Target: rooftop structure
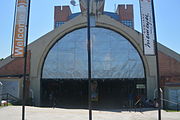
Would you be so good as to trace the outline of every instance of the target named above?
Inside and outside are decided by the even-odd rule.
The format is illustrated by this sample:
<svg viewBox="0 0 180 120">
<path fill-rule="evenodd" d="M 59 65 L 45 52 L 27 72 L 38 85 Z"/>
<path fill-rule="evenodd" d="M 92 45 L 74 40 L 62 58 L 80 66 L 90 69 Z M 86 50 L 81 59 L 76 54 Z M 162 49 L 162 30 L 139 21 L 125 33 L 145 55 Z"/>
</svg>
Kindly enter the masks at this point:
<svg viewBox="0 0 180 120">
<path fill-rule="evenodd" d="M 96 16 L 102 14 L 104 14 L 111 17 L 112 18 L 133 29 L 134 29 L 134 18 L 133 5 L 127 4 L 129 5 L 123 5 L 125 4 L 118 5 L 116 12 L 108 12 L 104 11 L 104 0 L 100 0 L 97 2 L 96 2 L 93 0 L 89 3 L 91 3 L 91 8 L 90 6 L 91 11 L 90 12 L 92 16 Z M 72 19 L 77 16 L 81 14 L 86 14 L 86 0 L 80 0 L 80 3 L 81 13 L 74 13 L 73 15 L 69 6 L 55 6 L 54 17 L 54 28 L 56 28 L 60 26 L 69 20 Z"/>
</svg>

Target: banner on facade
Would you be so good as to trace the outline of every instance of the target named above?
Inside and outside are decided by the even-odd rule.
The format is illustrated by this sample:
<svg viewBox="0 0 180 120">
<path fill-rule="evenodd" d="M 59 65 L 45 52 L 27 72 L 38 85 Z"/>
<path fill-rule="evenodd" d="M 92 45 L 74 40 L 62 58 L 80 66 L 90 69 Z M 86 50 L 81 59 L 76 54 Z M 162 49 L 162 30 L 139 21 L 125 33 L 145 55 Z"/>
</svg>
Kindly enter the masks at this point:
<svg viewBox="0 0 180 120">
<path fill-rule="evenodd" d="M 15 19 L 14 23 L 13 40 L 12 57 L 24 57 L 24 49 L 26 38 L 27 25 L 28 9 L 28 0 L 17 0 L 16 3 Z"/>
<path fill-rule="evenodd" d="M 143 42 L 144 54 L 147 55 L 155 55 L 155 42 L 154 27 L 153 17 L 152 8 L 152 0 L 140 0 L 140 4 L 141 16 L 142 26 L 143 38 Z"/>
</svg>

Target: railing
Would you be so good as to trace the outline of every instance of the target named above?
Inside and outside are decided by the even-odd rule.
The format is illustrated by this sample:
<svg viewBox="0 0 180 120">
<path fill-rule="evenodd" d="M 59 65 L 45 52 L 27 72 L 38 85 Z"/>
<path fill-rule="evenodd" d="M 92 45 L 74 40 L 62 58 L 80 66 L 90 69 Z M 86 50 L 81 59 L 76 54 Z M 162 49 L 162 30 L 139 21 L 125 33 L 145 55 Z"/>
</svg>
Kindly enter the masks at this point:
<svg viewBox="0 0 180 120">
<path fill-rule="evenodd" d="M 140 111 L 141 113 L 142 111 L 142 106 L 141 99 L 142 98 L 138 99 L 134 105 L 135 111 L 136 113 L 137 109 L 136 111 L 136 106 L 139 105 Z"/>
<path fill-rule="evenodd" d="M 170 103 L 175 104 L 177 108 L 177 111 L 179 111 L 179 109 L 180 101 L 179 103 L 177 102 L 170 101 L 166 99 L 160 99 L 163 101 Z"/>
<path fill-rule="evenodd" d="M 3 93 L 3 94 L 0 94 L 1 98 L 2 98 L 2 100 L 7 101 L 3 104 L 8 106 L 8 103 L 12 103 L 12 104 L 18 102 L 19 101 L 19 98 L 16 97 L 8 93 Z M 1 102 L 1 101 L 0 102 Z M 0 104 L 1 104 L 1 103 Z"/>
<path fill-rule="evenodd" d="M 137 109 L 136 111 L 137 105 L 140 111 L 141 112 L 142 112 L 143 102 L 142 104 L 141 98 L 137 100 L 134 105 L 135 111 L 136 113 Z M 170 101 L 166 99 L 162 99 L 161 97 L 161 101 L 163 101 L 176 105 L 176 110 L 179 111 L 180 111 L 180 101 L 179 103 L 177 102 Z"/>
</svg>

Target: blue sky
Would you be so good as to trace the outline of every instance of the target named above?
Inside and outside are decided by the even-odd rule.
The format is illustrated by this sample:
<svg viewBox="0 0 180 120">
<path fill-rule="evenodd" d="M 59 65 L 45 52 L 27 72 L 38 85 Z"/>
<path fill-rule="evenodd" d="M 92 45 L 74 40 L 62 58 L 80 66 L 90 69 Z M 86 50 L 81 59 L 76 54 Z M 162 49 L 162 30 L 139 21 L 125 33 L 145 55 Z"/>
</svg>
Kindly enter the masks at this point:
<svg viewBox="0 0 180 120">
<path fill-rule="evenodd" d="M 180 54 L 180 29 L 179 31 L 180 25 L 180 12 L 179 14 L 180 9 L 179 4 L 180 6 L 180 0 L 154 0 L 155 4 L 156 20 L 157 31 L 158 41 L 159 42 L 164 45 Z M 69 5 L 70 1 L 71 0 L 31 0 L 30 26 L 29 31 L 29 43 L 33 41 L 52 30 L 53 30 L 54 7 L 54 6 L 65 5 Z M 4 58 L 10 55 L 11 51 L 12 36 L 13 24 L 15 4 L 15 0 L 2 0 L 0 6 L 0 58 Z M 110 11 L 113 12 L 118 4 L 134 4 L 135 27 L 135 29 L 141 32 L 141 28 L 139 4 L 139 0 L 106 0 L 105 9 L 106 11 Z M 71 6 L 72 12 L 79 12 L 79 6 L 74 6 L 76 7 Z M 78 0 L 76 0 L 76 1 L 78 5 Z"/>
</svg>

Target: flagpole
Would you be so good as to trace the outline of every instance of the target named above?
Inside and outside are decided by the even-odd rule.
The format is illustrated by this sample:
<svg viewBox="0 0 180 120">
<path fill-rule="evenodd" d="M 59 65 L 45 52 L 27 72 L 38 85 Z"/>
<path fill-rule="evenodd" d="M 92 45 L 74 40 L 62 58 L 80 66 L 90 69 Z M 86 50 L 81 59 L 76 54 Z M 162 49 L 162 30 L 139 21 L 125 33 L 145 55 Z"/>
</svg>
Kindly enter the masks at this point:
<svg viewBox="0 0 180 120">
<path fill-rule="evenodd" d="M 15 32 L 14 34 L 15 29 L 16 19 L 16 15 L 17 9 L 16 11 L 17 0 L 16 0 L 15 4 L 15 8 L 14 12 L 15 10 L 14 14 L 15 12 L 14 17 L 13 30 L 12 40 L 11 49 L 11 58 L 13 58 L 13 49 L 14 45 L 13 47 L 14 43 L 14 36 Z"/>
<path fill-rule="evenodd" d="M 90 0 L 87 0 L 87 31 L 88 41 L 87 45 L 88 53 L 88 101 L 89 115 L 89 120 L 92 120 L 92 109 L 91 94 L 91 48 L 90 33 L 91 35 L 90 30 Z"/>
<path fill-rule="evenodd" d="M 156 65 L 157 75 L 156 75 L 158 95 L 157 97 L 158 107 L 158 120 L 161 120 L 161 99 L 160 82 L 159 64 L 158 51 L 158 46 L 157 37 L 156 28 L 155 15 L 154 4 L 153 0 L 139 0 L 140 5 L 141 17 L 142 28 L 143 36 L 143 45 L 144 55 L 150 55 L 155 56 L 156 61 Z M 154 32 L 151 32 L 152 31 Z"/>
<path fill-rule="evenodd" d="M 24 68 L 23 83 L 23 92 L 22 107 L 22 120 L 25 120 L 25 110 L 26 96 L 26 75 L 27 69 L 26 71 L 27 65 L 26 67 L 27 63 L 27 51 L 28 39 L 29 23 L 30 9 L 30 4 L 31 0 L 28 0 L 28 6 L 27 21 L 27 26 L 26 35 L 26 39 L 24 51 Z"/>
<path fill-rule="evenodd" d="M 158 44 L 157 39 L 156 26 L 155 15 L 154 4 L 153 0 L 152 0 L 151 4 L 152 2 L 152 8 L 153 22 L 154 31 L 155 41 L 155 49 L 156 61 L 157 75 L 157 81 L 158 95 L 158 99 L 157 97 L 158 101 L 158 120 L 161 120 L 161 98 L 160 83 L 160 79 L 159 68 L 159 64 L 158 49 Z"/>
</svg>

